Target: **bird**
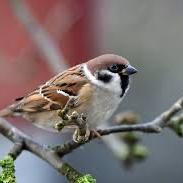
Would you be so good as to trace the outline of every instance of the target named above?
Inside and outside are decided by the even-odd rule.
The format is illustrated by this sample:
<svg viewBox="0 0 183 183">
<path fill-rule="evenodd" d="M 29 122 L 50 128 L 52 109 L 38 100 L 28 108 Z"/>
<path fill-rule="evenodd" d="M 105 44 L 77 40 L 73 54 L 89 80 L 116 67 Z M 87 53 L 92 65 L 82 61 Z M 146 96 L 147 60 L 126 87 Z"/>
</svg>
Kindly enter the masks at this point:
<svg viewBox="0 0 183 183">
<path fill-rule="evenodd" d="M 62 120 L 58 114 L 58 110 L 63 109 L 71 98 L 76 98 L 75 105 L 71 106 L 68 114 L 72 114 L 75 110 L 79 114 L 84 114 L 86 117 L 86 122 L 90 128 L 96 128 L 107 121 L 112 115 L 122 101 L 130 86 L 130 76 L 136 73 L 137 69 L 130 65 L 129 61 L 121 56 L 113 54 L 104 54 L 88 61 L 72 67 L 58 74 L 25 96 L 17 98 L 14 103 L 5 108 L 0 111 L 0 117 L 13 117 L 20 116 L 31 122 L 35 125 L 46 130 L 56 132 L 55 125 Z M 65 126 L 69 128 L 73 125 L 69 124 Z"/>
</svg>

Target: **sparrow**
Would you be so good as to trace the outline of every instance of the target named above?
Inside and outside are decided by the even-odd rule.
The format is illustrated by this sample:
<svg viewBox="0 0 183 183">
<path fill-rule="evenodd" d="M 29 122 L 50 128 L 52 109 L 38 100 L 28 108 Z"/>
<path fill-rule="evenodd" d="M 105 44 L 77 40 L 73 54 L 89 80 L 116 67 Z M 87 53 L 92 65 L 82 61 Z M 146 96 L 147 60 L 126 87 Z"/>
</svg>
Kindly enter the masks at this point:
<svg viewBox="0 0 183 183">
<path fill-rule="evenodd" d="M 122 101 L 129 87 L 129 76 L 138 72 L 135 68 L 130 65 L 128 60 L 120 56 L 112 54 L 104 54 L 79 65 L 77 65 L 62 72 L 57 75 L 38 87 L 33 91 L 27 95 L 16 99 L 13 104 L 0 111 L 0 117 L 11 117 L 20 116 L 31 122 L 37 126 L 50 131 L 58 131 L 53 127 L 62 120 L 58 115 L 57 111 L 64 108 L 69 100 L 73 97 L 77 98 L 76 105 L 73 105 L 68 112 L 71 114 L 75 111 L 80 114 L 84 114 L 87 118 L 86 120 L 89 127 L 95 128 L 109 119 Z M 69 125 L 65 127 L 71 127 Z"/>
</svg>

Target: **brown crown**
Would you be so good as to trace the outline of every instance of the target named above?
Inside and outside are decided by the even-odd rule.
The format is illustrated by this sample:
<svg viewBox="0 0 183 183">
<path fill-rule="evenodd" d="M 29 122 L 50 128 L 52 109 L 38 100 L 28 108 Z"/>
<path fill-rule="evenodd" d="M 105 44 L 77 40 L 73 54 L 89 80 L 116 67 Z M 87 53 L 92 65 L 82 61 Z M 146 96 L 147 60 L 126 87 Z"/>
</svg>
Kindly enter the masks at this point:
<svg viewBox="0 0 183 183">
<path fill-rule="evenodd" d="M 99 70 L 104 69 L 113 64 L 119 64 L 128 65 L 129 63 L 129 61 L 121 56 L 113 54 L 106 54 L 99 56 L 93 59 L 88 61 L 89 62 L 86 62 L 88 69 L 90 69 L 91 73 L 93 73 L 97 70 Z"/>
</svg>

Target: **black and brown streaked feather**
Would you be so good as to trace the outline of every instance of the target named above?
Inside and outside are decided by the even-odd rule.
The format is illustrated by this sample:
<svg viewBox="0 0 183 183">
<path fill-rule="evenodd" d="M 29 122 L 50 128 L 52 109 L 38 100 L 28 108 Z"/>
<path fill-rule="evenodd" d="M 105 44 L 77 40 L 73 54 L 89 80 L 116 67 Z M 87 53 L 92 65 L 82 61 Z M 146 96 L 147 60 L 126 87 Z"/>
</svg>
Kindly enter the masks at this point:
<svg viewBox="0 0 183 183">
<path fill-rule="evenodd" d="M 30 113 L 39 112 L 51 111 L 53 110 L 62 109 L 66 104 L 69 99 L 70 96 L 77 96 L 84 85 L 88 83 L 87 77 L 86 79 L 82 70 L 82 65 L 78 65 L 76 66 L 71 68 L 57 75 L 39 87 L 31 93 L 24 97 L 19 97 L 21 98 L 16 99 L 16 103 L 12 105 L 7 109 L 9 109 L 13 112 L 18 113 L 26 112 Z"/>
</svg>

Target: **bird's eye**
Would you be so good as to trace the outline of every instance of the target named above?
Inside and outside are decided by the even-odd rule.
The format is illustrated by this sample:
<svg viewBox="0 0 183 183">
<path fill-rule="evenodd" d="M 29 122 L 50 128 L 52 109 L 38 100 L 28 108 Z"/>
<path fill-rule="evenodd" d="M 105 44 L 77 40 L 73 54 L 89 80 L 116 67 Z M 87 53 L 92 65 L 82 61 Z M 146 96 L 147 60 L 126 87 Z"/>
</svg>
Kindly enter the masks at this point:
<svg viewBox="0 0 183 183">
<path fill-rule="evenodd" d="M 116 73 L 119 71 L 119 66 L 116 64 L 114 64 L 110 66 L 109 69 L 111 72 Z"/>
</svg>

